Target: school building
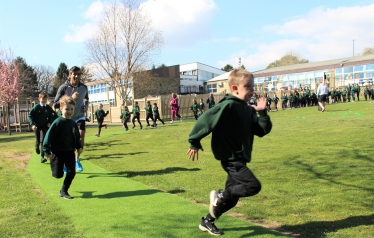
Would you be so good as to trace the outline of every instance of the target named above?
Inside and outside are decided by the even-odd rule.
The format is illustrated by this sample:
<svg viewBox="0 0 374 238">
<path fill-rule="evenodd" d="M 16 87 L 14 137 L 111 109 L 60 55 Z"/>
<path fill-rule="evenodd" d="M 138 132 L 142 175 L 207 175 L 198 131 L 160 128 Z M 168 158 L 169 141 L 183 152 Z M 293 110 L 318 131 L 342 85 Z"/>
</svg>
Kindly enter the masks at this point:
<svg viewBox="0 0 374 238">
<path fill-rule="evenodd" d="M 131 101 L 138 98 L 142 98 L 148 95 L 168 95 L 174 92 L 180 95 L 189 94 L 202 94 L 210 91 L 206 86 L 207 81 L 225 72 L 225 71 L 197 62 L 187 64 L 177 65 L 155 69 L 149 71 L 152 77 L 135 77 L 129 80 L 129 85 L 126 100 Z M 111 106 L 119 106 L 121 101 L 112 88 L 110 79 L 105 79 L 103 80 L 97 80 L 86 83 L 89 93 L 90 103 L 96 104 L 99 103 L 110 103 Z"/>
<path fill-rule="evenodd" d="M 311 90 L 315 90 L 320 81 L 326 79 L 327 87 L 341 87 L 346 86 L 349 84 L 357 83 L 363 86 L 373 84 L 374 74 L 374 54 L 371 55 L 359 56 L 323 61 L 300 64 L 276 67 L 253 72 L 254 77 L 255 91 L 259 92 L 274 91 L 291 90 L 295 88 L 305 88 L 309 87 Z M 215 93 L 219 93 L 224 91 L 228 91 L 227 81 L 229 73 L 224 74 L 212 79 L 207 82 L 207 87 L 211 89 Z"/>
</svg>

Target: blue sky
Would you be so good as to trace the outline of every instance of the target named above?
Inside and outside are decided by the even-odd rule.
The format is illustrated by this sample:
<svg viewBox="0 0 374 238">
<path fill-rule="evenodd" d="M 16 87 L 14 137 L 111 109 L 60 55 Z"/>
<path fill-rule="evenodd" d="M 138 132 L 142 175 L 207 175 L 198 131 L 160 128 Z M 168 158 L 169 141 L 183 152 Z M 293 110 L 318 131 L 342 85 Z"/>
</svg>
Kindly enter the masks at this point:
<svg viewBox="0 0 374 238">
<path fill-rule="evenodd" d="M 285 0 L 281 1 L 227 0 L 148 0 L 143 3 L 148 4 L 155 27 L 161 30 L 166 43 L 158 56 L 154 58 L 154 65 L 173 65 L 197 62 L 220 68 L 229 63 L 237 67 L 239 56 L 248 70 L 253 71 L 264 69 L 268 64 L 290 51 L 296 52 L 311 62 L 353 56 L 353 39 L 355 55 L 362 52 L 365 47 L 374 46 L 374 0 L 302 1 Z M 84 43 L 92 34 L 95 24 L 106 1 L 82 0 L 0 0 L 0 39 L 2 48 L 11 48 L 15 55 L 25 58 L 27 63 L 33 66 L 42 65 L 51 66 L 56 70 L 61 61 L 70 66 L 84 64 Z"/>
</svg>

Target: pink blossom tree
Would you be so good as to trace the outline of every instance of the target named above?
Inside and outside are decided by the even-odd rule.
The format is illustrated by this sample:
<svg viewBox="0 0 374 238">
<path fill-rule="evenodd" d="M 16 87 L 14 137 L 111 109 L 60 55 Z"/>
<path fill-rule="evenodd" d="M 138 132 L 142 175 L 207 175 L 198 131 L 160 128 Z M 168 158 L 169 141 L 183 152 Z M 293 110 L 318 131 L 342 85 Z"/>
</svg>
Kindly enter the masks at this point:
<svg viewBox="0 0 374 238">
<path fill-rule="evenodd" d="M 0 48 L 0 104 L 7 108 L 6 112 L 7 120 L 7 124 L 8 134 L 11 135 L 10 124 L 10 109 L 13 105 L 23 89 L 20 84 L 20 78 L 18 68 L 14 62 L 12 57 L 13 55 L 10 48 L 8 52 Z M 4 112 L 2 116 L 5 116 Z"/>
</svg>

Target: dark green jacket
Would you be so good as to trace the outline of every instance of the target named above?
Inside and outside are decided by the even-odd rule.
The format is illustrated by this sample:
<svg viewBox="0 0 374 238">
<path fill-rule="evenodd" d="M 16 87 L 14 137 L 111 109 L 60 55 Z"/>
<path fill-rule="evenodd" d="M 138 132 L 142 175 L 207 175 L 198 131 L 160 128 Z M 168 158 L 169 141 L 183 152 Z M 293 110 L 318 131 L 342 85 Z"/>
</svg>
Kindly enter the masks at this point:
<svg viewBox="0 0 374 238">
<path fill-rule="evenodd" d="M 82 148 L 78 127 L 76 122 L 70 119 L 66 119 L 62 117 L 58 117 L 52 124 L 47 132 L 43 142 L 43 150 L 47 156 L 53 153 L 63 152 L 67 152 L 76 151 L 74 150 Z"/>
<path fill-rule="evenodd" d="M 200 141 L 212 132 L 211 146 L 214 155 L 217 160 L 229 161 L 243 161 L 250 162 L 254 135 L 261 137 L 267 134 L 271 131 L 272 125 L 270 118 L 267 114 L 266 109 L 258 112 L 260 116 L 258 117 L 255 110 L 247 105 L 247 102 L 241 100 L 233 95 L 229 95 L 223 99 L 211 109 L 201 115 L 201 116 L 194 126 L 190 134 L 188 139 L 191 149 L 198 149 L 202 148 Z"/>
<path fill-rule="evenodd" d="M 366 86 L 364 90 L 364 95 L 368 95 L 369 91 L 369 90 Z"/>
<path fill-rule="evenodd" d="M 108 115 L 109 111 L 108 110 L 105 114 L 104 110 L 97 109 L 95 112 L 95 115 L 94 115 L 98 122 L 103 122 L 105 117 Z"/>
<path fill-rule="evenodd" d="M 42 127 L 47 126 L 48 123 L 52 123 L 55 118 L 55 111 L 48 105 L 47 105 L 44 107 L 39 104 L 36 104 L 30 111 L 28 117 L 29 122 L 31 126 L 35 125 L 37 127 Z"/>
<path fill-rule="evenodd" d="M 200 111 L 204 111 L 205 107 L 205 104 L 202 102 L 201 102 L 197 105 L 199 105 L 199 109 Z"/>
<path fill-rule="evenodd" d="M 199 105 L 197 104 L 192 104 L 190 108 L 193 112 L 197 113 L 198 111 Z"/>
<path fill-rule="evenodd" d="M 159 107 L 155 106 L 153 108 L 153 113 L 155 117 L 159 116 L 159 113 L 158 108 Z"/>
<path fill-rule="evenodd" d="M 139 106 L 134 106 L 132 110 L 133 116 L 136 117 L 140 116 L 140 110 Z"/>
<path fill-rule="evenodd" d="M 152 115 L 152 106 L 151 105 L 147 105 L 145 109 L 146 111 L 146 115 Z"/>
<path fill-rule="evenodd" d="M 127 121 L 128 120 L 130 116 L 130 112 L 128 110 L 124 110 L 124 112 L 123 110 L 120 116 L 120 120 L 121 119 L 125 121 Z"/>
</svg>

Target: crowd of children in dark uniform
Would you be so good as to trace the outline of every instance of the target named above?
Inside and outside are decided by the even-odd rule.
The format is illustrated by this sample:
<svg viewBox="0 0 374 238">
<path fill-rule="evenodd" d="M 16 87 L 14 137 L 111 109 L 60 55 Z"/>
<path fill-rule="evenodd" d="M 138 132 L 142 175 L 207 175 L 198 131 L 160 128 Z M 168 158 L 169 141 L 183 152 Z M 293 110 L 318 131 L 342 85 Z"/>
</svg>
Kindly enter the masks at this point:
<svg viewBox="0 0 374 238">
<path fill-rule="evenodd" d="M 263 94 L 267 99 L 267 110 L 271 112 L 274 105 L 275 111 L 278 111 L 278 102 L 281 101 L 281 105 L 282 109 L 292 109 L 311 106 L 318 106 L 318 98 L 316 93 L 308 88 L 302 89 L 304 88 L 297 89 L 297 88 L 287 93 L 283 93 L 280 100 L 276 94 L 272 96 L 268 93 Z M 351 102 L 360 101 L 361 87 L 357 84 L 348 84 L 348 86 L 340 88 L 330 88 L 327 99 L 328 104 Z M 363 94 L 366 101 L 368 100 L 373 101 L 374 99 L 374 86 L 365 86 Z M 254 94 L 249 104 L 255 104 L 257 99 L 261 96 L 258 94 Z"/>
</svg>

